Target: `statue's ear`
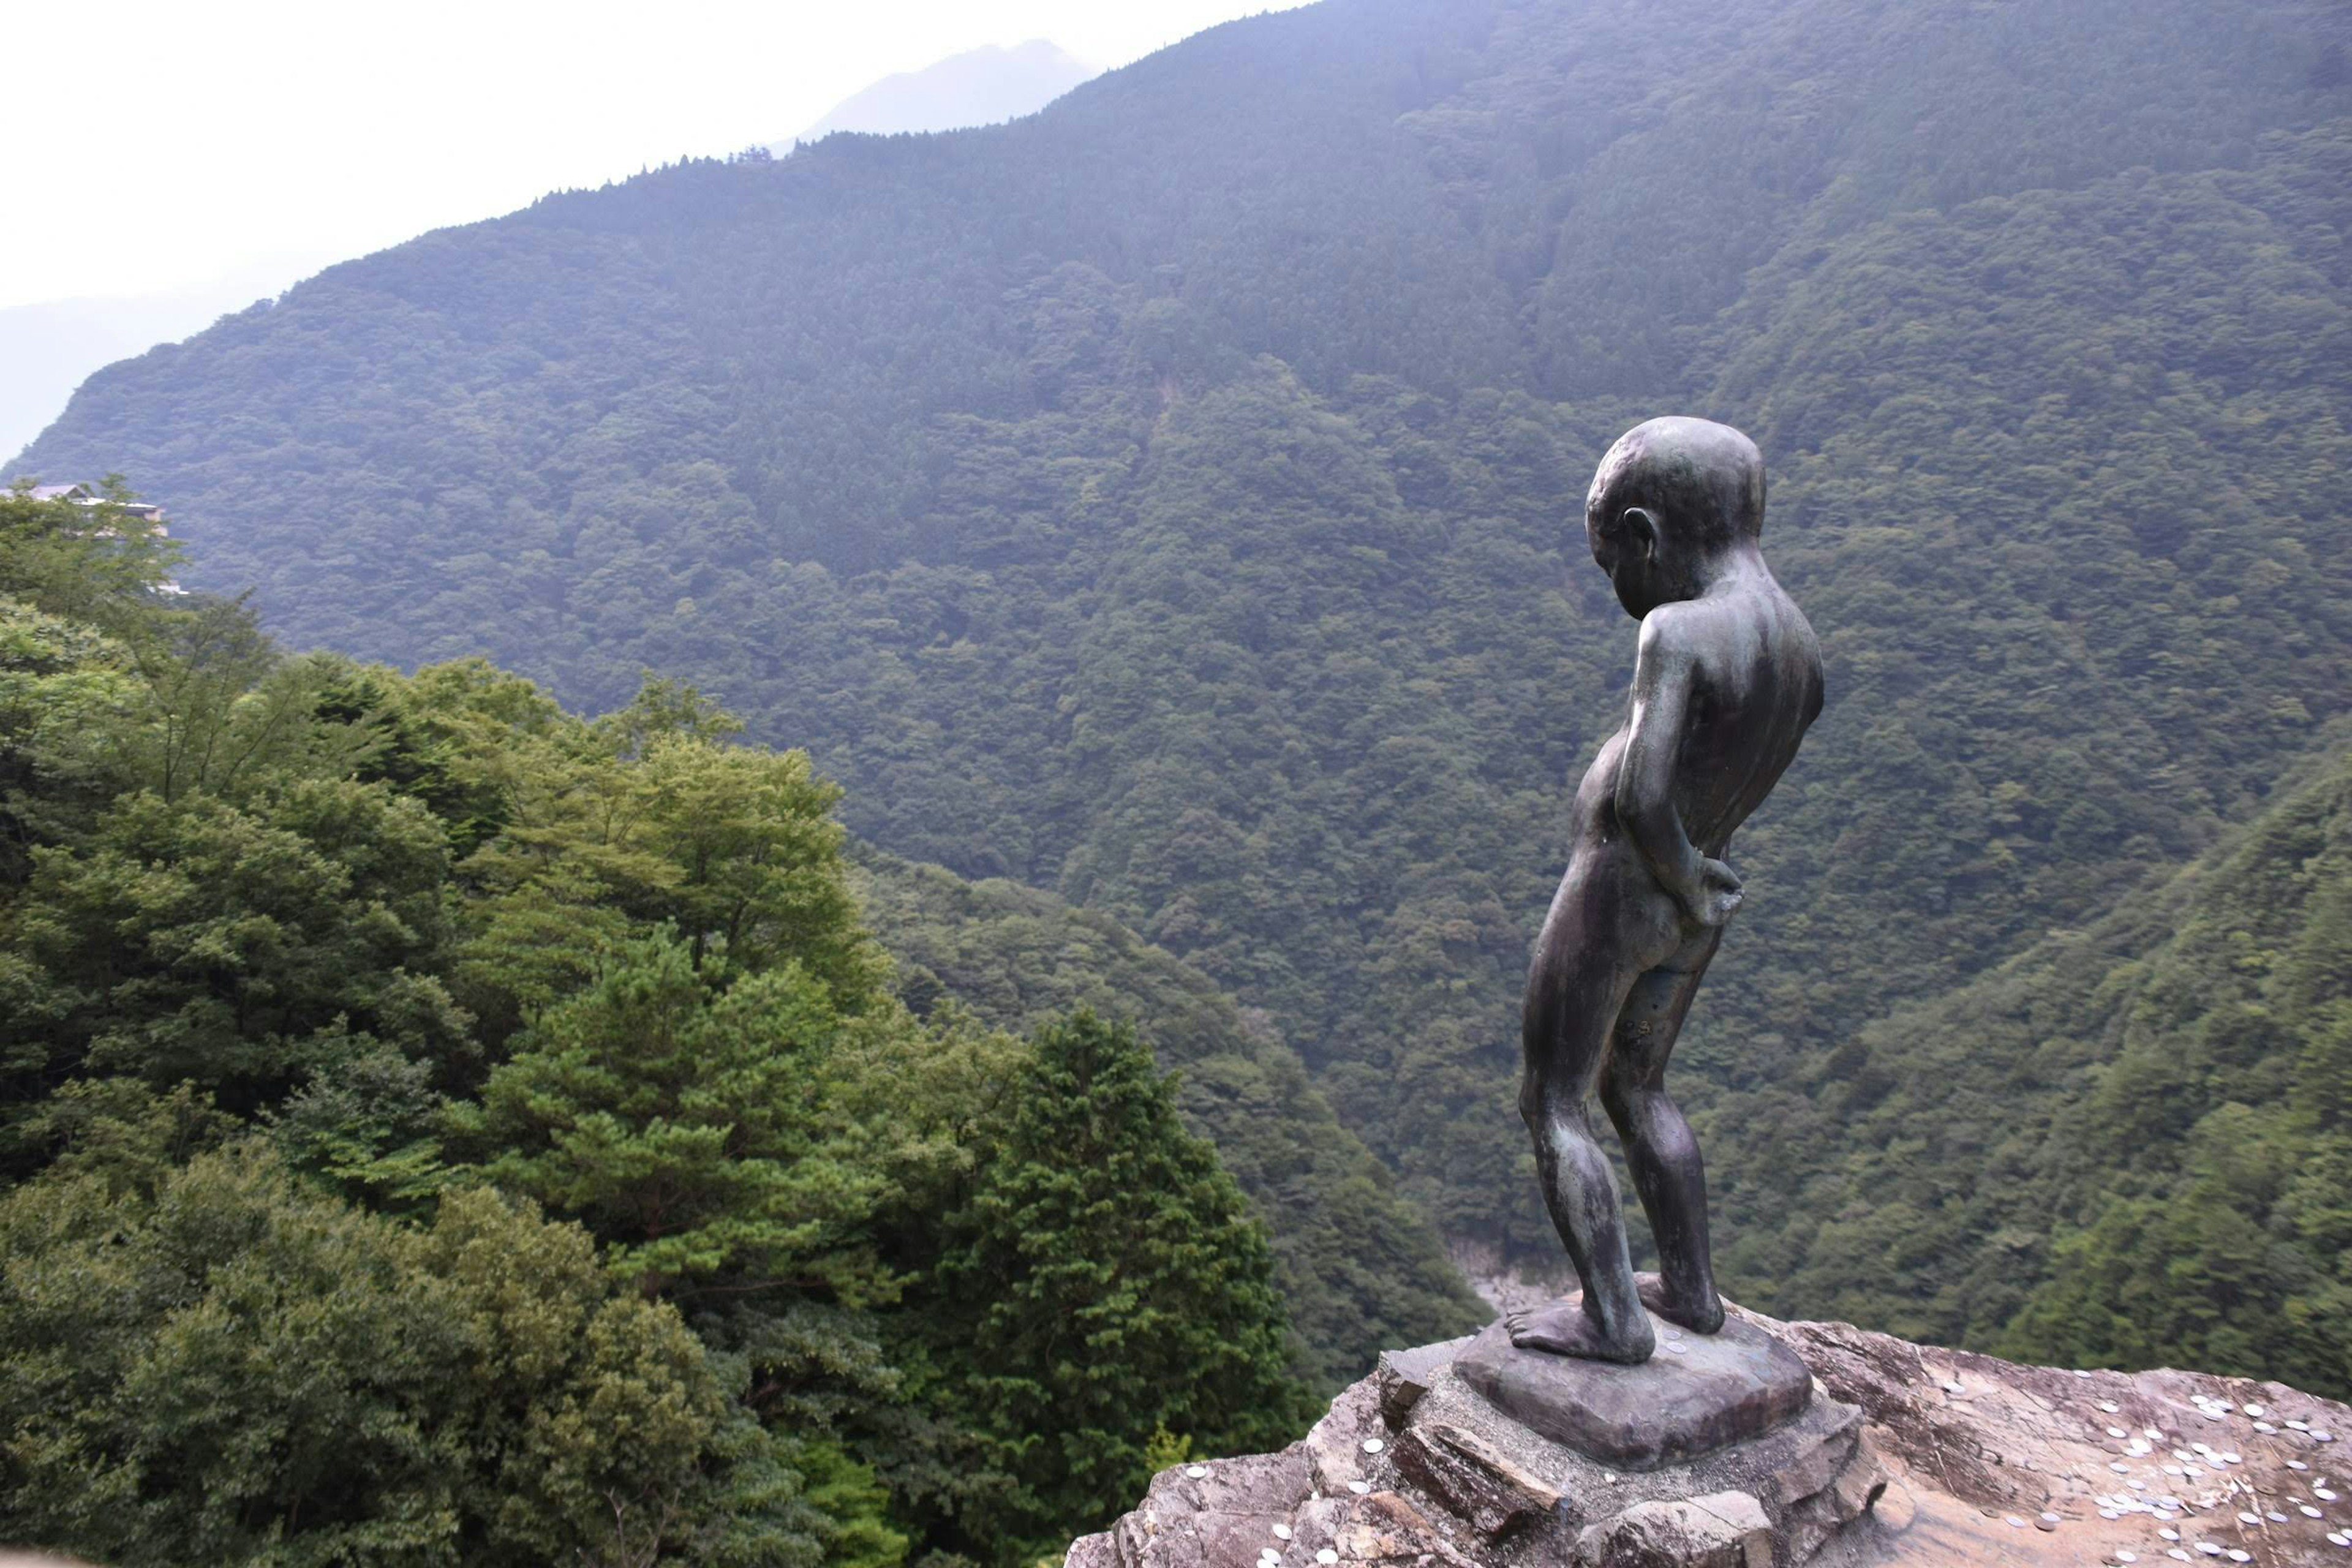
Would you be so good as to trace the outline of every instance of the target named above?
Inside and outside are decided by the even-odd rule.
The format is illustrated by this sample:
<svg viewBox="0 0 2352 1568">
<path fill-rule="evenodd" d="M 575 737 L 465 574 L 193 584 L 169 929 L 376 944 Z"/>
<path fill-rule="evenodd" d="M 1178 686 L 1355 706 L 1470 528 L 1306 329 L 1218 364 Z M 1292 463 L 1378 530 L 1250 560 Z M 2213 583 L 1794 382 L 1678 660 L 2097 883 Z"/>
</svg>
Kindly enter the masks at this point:
<svg viewBox="0 0 2352 1568">
<path fill-rule="evenodd" d="M 1643 507 L 1630 507 L 1622 513 L 1622 523 L 1628 543 L 1646 562 L 1654 562 L 1658 550 L 1660 531 L 1655 515 Z"/>
</svg>

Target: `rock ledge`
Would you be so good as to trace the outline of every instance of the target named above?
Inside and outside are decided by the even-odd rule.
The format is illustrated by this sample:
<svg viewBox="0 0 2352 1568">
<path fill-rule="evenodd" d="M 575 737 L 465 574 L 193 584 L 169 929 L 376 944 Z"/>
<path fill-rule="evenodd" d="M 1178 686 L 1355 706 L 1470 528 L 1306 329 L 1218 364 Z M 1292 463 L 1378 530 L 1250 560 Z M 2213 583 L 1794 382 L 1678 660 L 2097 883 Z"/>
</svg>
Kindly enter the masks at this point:
<svg viewBox="0 0 2352 1568">
<path fill-rule="evenodd" d="M 1452 1370 L 1470 1339 L 1384 1355 L 1375 1374 L 1344 1392 L 1305 1439 L 1280 1453 L 1182 1466 L 1156 1477 L 1139 1509 L 1071 1546 L 1066 1568 L 1526 1568 L 1556 1563 L 1589 1568 L 1833 1568 L 1876 1563 L 2132 1565 L 2351 1564 L 2352 1488 L 2352 1410 L 2279 1384 L 2167 1371 L 2131 1374 L 2025 1367 L 1830 1323 L 1781 1323 L 1744 1312 L 1738 1316 L 1794 1352 L 1815 1379 L 1804 1411 L 1764 1436 L 1689 1461 L 1637 1472 L 1608 1469 L 1506 1417 Z"/>
</svg>

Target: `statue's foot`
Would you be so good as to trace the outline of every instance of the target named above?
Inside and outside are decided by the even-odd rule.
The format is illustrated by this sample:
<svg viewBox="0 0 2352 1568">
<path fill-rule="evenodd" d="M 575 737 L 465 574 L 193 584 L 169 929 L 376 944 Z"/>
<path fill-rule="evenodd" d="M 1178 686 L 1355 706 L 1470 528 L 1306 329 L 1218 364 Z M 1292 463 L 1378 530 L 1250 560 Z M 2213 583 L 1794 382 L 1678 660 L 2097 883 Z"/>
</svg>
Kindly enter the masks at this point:
<svg viewBox="0 0 2352 1568">
<path fill-rule="evenodd" d="M 1633 1332 L 1618 1339 L 1607 1335 L 1584 1311 L 1579 1297 L 1507 1314 L 1505 1324 L 1515 1347 L 1586 1359 L 1635 1365 L 1648 1360 L 1654 1348 L 1654 1336 L 1645 1321 L 1639 1322 Z"/>
<path fill-rule="evenodd" d="M 1710 1287 L 1703 1287 L 1703 1295 L 1691 1295 L 1671 1292 L 1662 1277 L 1645 1274 L 1637 1278 L 1637 1290 L 1643 1305 L 1659 1317 L 1696 1333 L 1710 1335 L 1719 1331 L 1727 1316 L 1719 1294 Z"/>
</svg>

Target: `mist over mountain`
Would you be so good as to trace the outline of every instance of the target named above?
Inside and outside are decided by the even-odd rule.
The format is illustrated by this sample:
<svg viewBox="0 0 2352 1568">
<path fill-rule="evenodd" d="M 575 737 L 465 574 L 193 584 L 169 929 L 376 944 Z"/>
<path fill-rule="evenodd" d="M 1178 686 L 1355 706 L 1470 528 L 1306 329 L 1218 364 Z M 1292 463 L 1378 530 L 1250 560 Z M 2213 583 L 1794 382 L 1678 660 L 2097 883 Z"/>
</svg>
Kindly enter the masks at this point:
<svg viewBox="0 0 2352 1568">
<path fill-rule="evenodd" d="M 1781 789 L 1730 851 L 1751 895 L 1703 994 L 1675 1069 L 1708 1137 L 1731 1294 L 1777 1313 L 1906 1313 L 1967 1339 L 2083 1329 L 2105 1275 L 2053 1229 L 1994 1226 L 2013 1290 L 1965 1310 L 1906 1257 L 1872 1152 L 1903 1140 L 1864 1103 L 1918 1077 L 1908 1114 L 1937 1118 L 1938 1057 L 1893 1019 L 2109 916 L 2263 816 L 2280 777 L 2333 745 L 2351 694 L 2352 108 L 2344 8 L 2317 0 L 2071 0 L 2047 5 L 1846 0 L 1329 0 L 1218 28 L 1076 89 L 1028 120 L 934 138 L 831 140 L 782 160 L 690 163 L 352 261 L 194 339 L 95 375 L 21 466 L 49 478 L 125 471 L 196 545 L 190 582 L 254 595 L 280 637 L 404 664 L 483 652 L 591 708 L 625 702 L 646 666 L 693 679 L 846 785 L 845 819 L 887 851 L 1041 889 L 1129 924 L 1257 1012 L 1449 1241 L 1502 1261 L 1550 1256 L 1512 1100 L 1524 956 L 1561 864 L 1565 789 L 1619 716 L 1634 634 L 1581 552 L 1582 489 L 1608 440 L 1652 413 L 1696 412 L 1748 428 L 1773 467 L 1765 549 L 1823 637 L 1831 705 Z M 2207 1339 L 2208 1365 L 2340 1388 L 2342 1372 L 2289 1364 L 2300 1342 Z M 1932 1167 L 1984 1194 L 2044 1194 L 1981 1142 Z M 2083 1027 L 2061 1054 L 2078 1075 L 2139 1072 L 2124 1037 Z M 2119 1142 L 2067 1191 L 2143 1190 Z M 2022 1070 L 1986 1091 L 1991 1119 L 2055 1092 Z M 2177 1087 L 2200 1116 L 2240 1091 L 2220 1074 Z M 2251 1042 L 2258 1074 L 2287 1074 L 2289 1044 Z M 2038 1210 L 2096 1228 L 2105 1208 Z"/>
<path fill-rule="evenodd" d="M 193 334 L 227 312 L 275 295 L 318 265 L 318 261 L 279 258 L 258 263 L 195 287 L 148 295 L 79 298 L 36 302 L 0 309 L 0 453 L 15 456 L 64 409 L 73 391 L 86 376 L 107 363 Z"/>
<path fill-rule="evenodd" d="M 989 46 L 950 56 L 921 69 L 886 76 L 844 100 L 792 140 L 775 144 L 771 150 L 782 154 L 798 142 L 814 142 L 837 131 L 883 134 L 936 132 L 990 125 L 1034 113 L 1098 71 L 1047 40 L 1034 39 L 1011 47 Z"/>
</svg>

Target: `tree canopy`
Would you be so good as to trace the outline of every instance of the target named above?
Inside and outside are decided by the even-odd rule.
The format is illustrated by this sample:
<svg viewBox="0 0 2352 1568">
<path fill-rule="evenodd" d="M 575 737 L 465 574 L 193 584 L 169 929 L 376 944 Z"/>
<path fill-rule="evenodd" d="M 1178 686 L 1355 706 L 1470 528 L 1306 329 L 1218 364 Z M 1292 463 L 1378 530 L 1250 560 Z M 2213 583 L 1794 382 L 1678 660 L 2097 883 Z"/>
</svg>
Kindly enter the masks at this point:
<svg viewBox="0 0 2352 1568">
<path fill-rule="evenodd" d="M 15 1539 L 123 1563 L 696 1563 L 894 1568 L 912 1555 L 1005 1568 L 1115 1515 L 1148 1480 L 1164 1421 L 1202 1444 L 1281 1442 L 1307 1420 L 1314 1386 L 1366 1352 L 1367 1324 L 1318 1310 L 1314 1345 L 1295 1336 L 1282 1286 L 1316 1301 L 1334 1287 L 1312 1269 L 1276 1270 L 1264 1212 L 1178 1118 L 1173 1088 L 1128 1026 L 1031 1019 L 1028 1037 L 986 1026 L 942 997 L 909 1011 L 858 909 L 831 786 L 800 755 L 740 744 L 737 722 L 687 686 L 649 679 L 634 701 L 591 721 L 479 660 L 400 673 L 333 656 L 282 656 L 240 605 L 170 592 L 166 555 L 112 512 L 0 494 L 0 700 L 8 715 L 0 809 L 0 1524 Z M 1081 1223 L 1008 1265 L 1003 1248 L 1048 1218 L 1023 1184 L 1071 1155 L 1035 1118 L 1105 1112 L 1077 1177 L 1110 1171 L 1160 1183 L 1133 1229 Z M 1005 1397 L 1008 1368 L 1055 1387 L 1070 1369 L 1042 1350 L 1068 1313 L 1107 1315 L 1084 1366 L 1153 1422 L 1139 1432 L 1102 1401 Z M 1442 1331 L 1460 1311 L 1443 1290 L 1374 1322 Z M 1118 1092 L 1098 1102 L 1057 1072 L 1082 1041 Z M 940 1483 L 940 1455 L 981 1461 L 995 1488 Z M 941 1334 L 948 1302 L 988 1309 L 985 1333 Z"/>
</svg>

